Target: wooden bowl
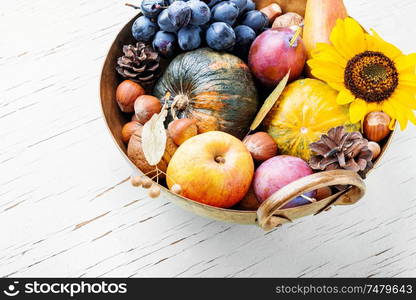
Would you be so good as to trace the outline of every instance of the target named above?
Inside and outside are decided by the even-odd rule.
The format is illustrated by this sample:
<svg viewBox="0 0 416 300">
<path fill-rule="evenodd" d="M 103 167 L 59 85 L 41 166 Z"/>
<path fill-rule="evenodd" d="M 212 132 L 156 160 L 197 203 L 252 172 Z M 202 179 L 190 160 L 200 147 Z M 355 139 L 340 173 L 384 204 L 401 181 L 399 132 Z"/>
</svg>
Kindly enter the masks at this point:
<svg viewBox="0 0 416 300">
<path fill-rule="evenodd" d="M 332 205 L 346 205 L 356 203 L 365 194 L 365 185 L 360 176 L 353 172 L 341 170 L 316 173 L 293 182 L 275 193 L 258 207 L 254 205 L 248 205 L 248 210 L 219 208 L 203 204 L 178 195 L 171 192 L 164 186 L 160 186 L 163 196 L 178 205 L 199 215 L 217 220 L 242 224 L 257 224 L 265 230 L 269 230 L 284 223 L 309 215 L 313 215 L 329 209 Z M 115 69 L 117 58 L 122 56 L 122 47 L 126 44 L 131 44 L 135 42 L 131 34 L 131 27 L 136 17 L 123 27 L 112 44 L 104 63 L 101 76 L 100 87 L 101 106 L 107 126 L 113 139 L 125 160 L 130 164 L 136 174 L 144 174 L 128 159 L 126 145 L 122 142 L 121 132 L 122 126 L 129 121 L 130 117 L 121 112 L 115 100 L 115 92 L 118 85 L 123 79 L 117 73 Z M 347 185 L 347 189 L 322 200 L 305 205 L 287 209 L 280 209 L 286 204 L 299 195 L 323 187 L 336 185 Z M 263 7 L 273 2 L 289 5 L 299 13 L 303 14 L 306 0 L 257 0 L 258 6 Z M 392 133 L 382 147 L 382 152 L 374 164 L 378 163 L 392 139 Z M 253 202 L 253 198 L 245 200 Z M 254 193 L 249 193 L 252 198 Z"/>
</svg>

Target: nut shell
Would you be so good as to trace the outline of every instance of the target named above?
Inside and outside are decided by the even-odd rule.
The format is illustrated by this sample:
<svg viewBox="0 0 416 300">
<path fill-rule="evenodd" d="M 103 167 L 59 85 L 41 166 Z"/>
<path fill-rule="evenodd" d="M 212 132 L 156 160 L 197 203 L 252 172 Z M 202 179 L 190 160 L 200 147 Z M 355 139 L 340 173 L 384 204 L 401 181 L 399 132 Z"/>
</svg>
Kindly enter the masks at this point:
<svg viewBox="0 0 416 300">
<path fill-rule="evenodd" d="M 261 162 L 266 160 L 277 155 L 278 148 L 276 143 L 270 135 L 265 132 L 258 132 L 254 134 L 249 135 L 242 141 L 251 154 L 254 160 Z"/>
<path fill-rule="evenodd" d="M 188 139 L 198 134 L 197 129 L 196 120 L 192 119 L 184 118 L 182 119 L 178 119 L 171 122 L 168 126 L 168 131 L 174 142 L 178 145 L 180 145 Z"/>
<path fill-rule="evenodd" d="M 119 84 L 116 91 L 116 100 L 121 110 L 126 113 L 130 113 L 134 112 L 134 104 L 136 99 L 141 96 L 145 94 L 145 89 L 137 83 L 130 80 L 125 80 Z"/>
<path fill-rule="evenodd" d="M 303 23 L 303 17 L 296 13 L 292 12 L 288 12 L 280 16 L 275 19 L 272 25 L 272 28 L 285 27 L 289 27 L 294 25 L 299 26 Z"/>
<path fill-rule="evenodd" d="M 140 128 L 134 132 L 129 141 L 127 149 L 127 154 L 132 163 L 144 173 L 148 175 L 149 177 L 153 177 L 156 173 L 155 166 L 149 165 L 144 155 L 142 148 L 141 140 L 142 127 L 138 127 Z M 157 166 L 161 171 L 166 172 L 167 167 L 170 160 L 177 148 L 177 145 L 173 142 L 172 138 L 168 135 L 165 152 L 161 160 Z M 164 174 L 159 172 L 159 177 L 164 179 L 165 175 Z"/>
<path fill-rule="evenodd" d="M 139 122 L 144 125 L 153 115 L 158 113 L 160 112 L 162 107 L 160 102 L 159 99 L 153 96 L 149 95 L 144 95 L 137 98 L 134 104 L 134 109 L 137 120 Z"/>
<path fill-rule="evenodd" d="M 121 134 L 123 142 L 127 144 L 129 142 L 130 138 L 135 131 L 140 127 L 143 125 L 136 121 L 132 121 L 125 124 L 122 129 Z"/>
<path fill-rule="evenodd" d="M 391 119 L 386 113 L 379 111 L 374 111 L 376 112 L 371 112 L 366 116 L 364 120 L 363 127 L 364 134 L 368 140 L 378 142 L 380 141 L 389 135 L 391 131 L 389 128 L 389 126 Z"/>
</svg>

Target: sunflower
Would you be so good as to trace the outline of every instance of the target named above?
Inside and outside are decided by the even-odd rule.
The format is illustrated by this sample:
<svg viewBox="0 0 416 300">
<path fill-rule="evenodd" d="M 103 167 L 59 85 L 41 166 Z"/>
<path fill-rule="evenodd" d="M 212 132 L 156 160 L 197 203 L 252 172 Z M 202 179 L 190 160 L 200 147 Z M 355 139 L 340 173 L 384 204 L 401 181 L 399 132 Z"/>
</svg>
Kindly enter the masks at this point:
<svg viewBox="0 0 416 300">
<path fill-rule="evenodd" d="M 311 58 L 308 62 L 312 75 L 326 82 L 332 87 L 340 92 L 337 97 L 337 103 L 341 105 L 349 105 L 350 120 L 354 123 L 363 120 L 367 113 L 374 111 L 383 111 L 391 117 L 392 121 L 390 125 L 392 130 L 396 120 L 400 123 L 401 130 L 405 129 L 409 120 L 416 125 L 416 118 L 413 112 L 416 107 L 416 54 L 405 55 L 393 45 L 386 42 L 372 29 L 372 34 L 365 33 L 361 26 L 352 18 L 338 19 L 330 35 L 331 44 L 319 43 L 313 52 Z"/>
</svg>

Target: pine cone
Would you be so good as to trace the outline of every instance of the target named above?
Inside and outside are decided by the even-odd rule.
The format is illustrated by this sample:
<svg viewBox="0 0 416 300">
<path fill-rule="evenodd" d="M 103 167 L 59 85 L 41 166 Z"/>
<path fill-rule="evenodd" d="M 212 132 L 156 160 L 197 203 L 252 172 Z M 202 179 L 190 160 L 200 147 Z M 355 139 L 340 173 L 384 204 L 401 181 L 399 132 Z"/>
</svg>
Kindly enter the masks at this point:
<svg viewBox="0 0 416 300">
<path fill-rule="evenodd" d="M 371 160 L 373 155 L 371 151 L 368 147 L 368 140 L 365 139 L 360 132 L 346 132 L 344 126 L 339 126 L 328 131 L 327 135 L 322 135 L 320 140 L 309 145 L 310 149 L 317 154 L 312 157 L 309 163 L 310 167 L 315 170 L 329 170 L 342 169 L 351 170 L 358 173 L 363 177 L 373 165 Z"/>
<path fill-rule="evenodd" d="M 161 73 L 159 64 L 160 60 L 159 54 L 153 50 L 151 46 L 139 41 L 136 45 L 123 45 L 123 51 L 124 55 L 118 58 L 116 69 L 119 74 L 125 78 L 138 82 L 146 88 L 151 88 L 160 75 Z"/>
</svg>

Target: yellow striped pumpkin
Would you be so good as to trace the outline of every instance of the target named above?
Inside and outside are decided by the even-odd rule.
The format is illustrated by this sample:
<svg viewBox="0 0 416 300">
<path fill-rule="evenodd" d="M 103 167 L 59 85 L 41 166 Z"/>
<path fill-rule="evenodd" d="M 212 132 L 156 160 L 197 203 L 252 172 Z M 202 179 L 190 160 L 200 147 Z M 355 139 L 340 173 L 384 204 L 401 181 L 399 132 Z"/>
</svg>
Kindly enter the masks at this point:
<svg viewBox="0 0 416 300">
<path fill-rule="evenodd" d="M 309 144 L 320 139 L 321 135 L 327 133 L 329 129 L 339 126 L 344 125 L 348 131 L 356 131 L 360 130 L 360 123 L 353 124 L 350 122 L 348 105 L 338 105 L 336 101 L 337 91 L 332 88 L 323 82 L 315 79 L 302 79 L 294 82 L 287 86 L 276 104 L 266 118 L 264 122 L 268 133 L 271 135 L 278 145 L 280 153 L 299 157 L 305 160 L 309 160 L 311 155 Z"/>
</svg>

